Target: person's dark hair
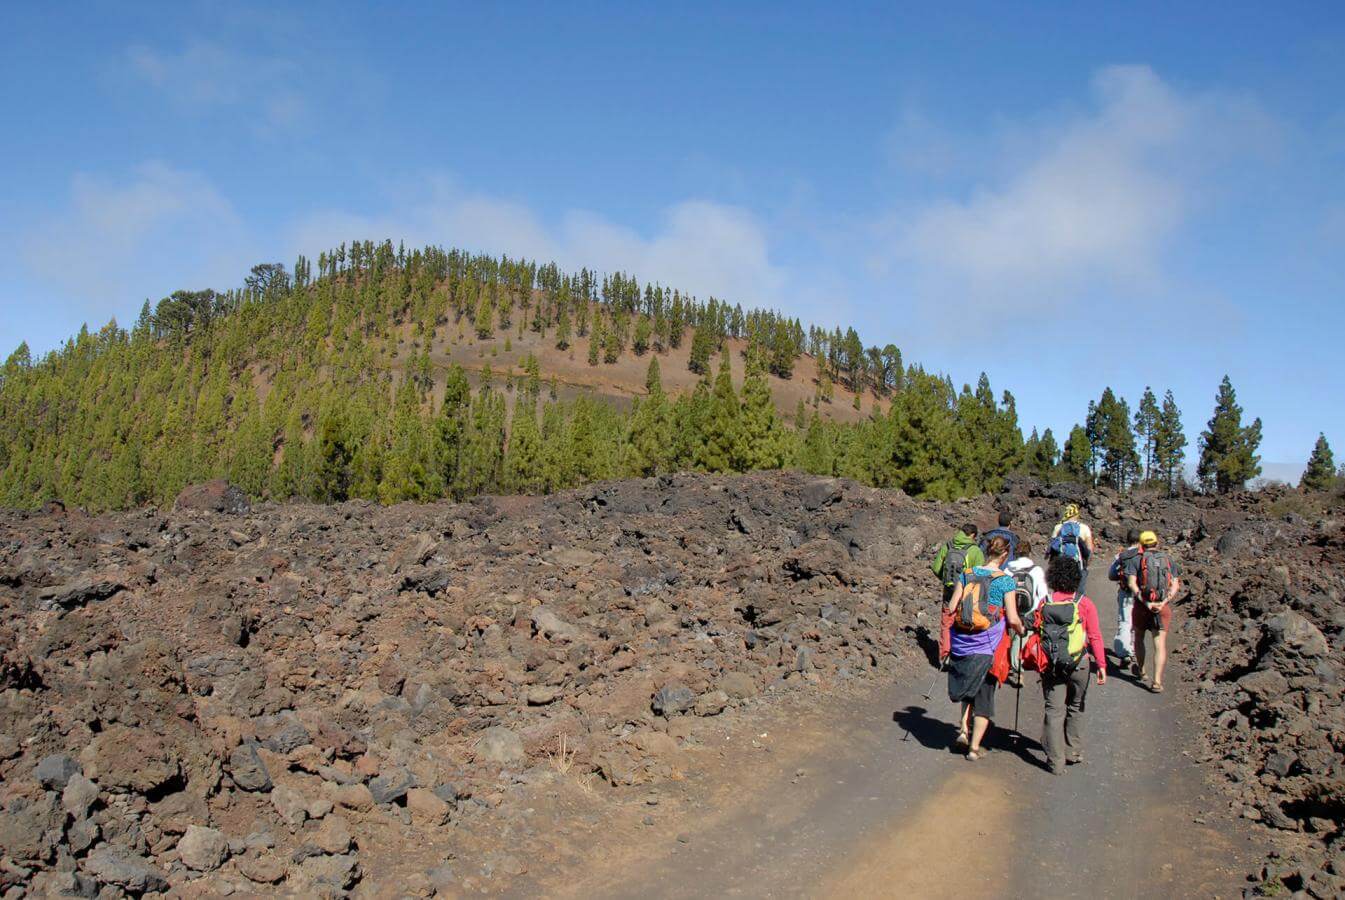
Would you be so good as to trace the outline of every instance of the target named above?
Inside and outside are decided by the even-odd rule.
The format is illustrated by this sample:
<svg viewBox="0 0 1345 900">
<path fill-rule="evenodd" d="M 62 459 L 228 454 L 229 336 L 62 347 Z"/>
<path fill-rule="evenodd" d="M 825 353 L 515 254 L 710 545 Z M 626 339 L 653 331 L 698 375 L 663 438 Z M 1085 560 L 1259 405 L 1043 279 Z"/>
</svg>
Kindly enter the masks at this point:
<svg viewBox="0 0 1345 900">
<path fill-rule="evenodd" d="M 988 541 L 985 553 L 987 560 L 995 559 L 1008 552 L 1010 548 L 1008 539 L 997 534 Z"/>
<path fill-rule="evenodd" d="M 1053 591 L 1074 594 L 1080 590 L 1081 570 L 1079 563 L 1072 558 L 1061 555 L 1057 555 L 1049 561 L 1046 575 L 1047 587 Z"/>
<path fill-rule="evenodd" d="M 1004 509 L 998 513 L 998 525 L 1001 527 L 1008 527 L 1012 525 L 1014 516 L 1012 510 Z"/>
<path fill-rule="evenodd" d="M 1025 537 L 1019 539 L 1017 550 L 1017 556 L 1024 557 L 1029 557 L 1032 550 L 1032 546 L 1030 540 Z"/>
<path fill-rule="evenodd" d="M 967 523 L 962 525 L 960 530 L 968 537 L 976 537 L 978 533 L 978 527 L 973 523 Z"/>
<path fill-rule="evenodd" d="M 1132 527 L 1127 530 L 1126 541 L 1128 545 L 1132 545 L 1138 543 L 1140 536 L 1140 528 Z"/>
</svg>

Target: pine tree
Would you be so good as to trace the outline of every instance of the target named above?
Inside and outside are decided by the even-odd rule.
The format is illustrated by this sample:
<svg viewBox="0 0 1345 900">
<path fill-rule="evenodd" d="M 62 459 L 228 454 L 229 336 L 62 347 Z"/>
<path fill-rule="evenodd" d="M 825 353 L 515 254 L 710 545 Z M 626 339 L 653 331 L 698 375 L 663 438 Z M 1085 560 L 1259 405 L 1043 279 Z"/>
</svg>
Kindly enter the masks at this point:
<svg viewBox="0 0 1345 900">
<path fill-rule="evenodd" d="M 315 470 L 312 475 L 313 499 L 319 502 L 341 502 L 348 499 L 353 476 L 352 468 L 353 452 L 346 433 L 346 427 L 343 417 L 336 410 L 328 410 L 319 422 L 316 446 Z"/>
<path fill-rule="evenodd" d="M 434 453 L 440 479 L 446 488 L 451 488 L 458 482 L 458 472 L 464 441 L 469 425 L 468 419 L 471 400 L 471 389 L 464 370 L 458 363 L 450 369 L 445 385 L 445 391 L 438 415 L 435 420 L 435 444 Z"/>
<path fill-rule="evenodd" d="M 1110 419 L 1105 437 L 1105 468 L 1112 483 L 1120 490 L 1126 490 L 1137 478 L 1141 469 L 1140 459 L 1136 447 L 1135 435 L 1131 426 L 1132 419 L 1129 405 L 1123 398 L 1117 397 L 1115 401 L 1114 414 Z"/>
<path fill-rule="evenodd" d="M 1131 429 L 1131 416 L 1129 406 L 1108 387 L 1104 391 L 1100 400 L 1090 405 L 1085 431 L 1090 443 L 1094 468 L 1103 480 L 1119 490 L 1124 490 L 1134 478 L 1140 467 L 1139 456 L 1136 450 L 1134 433 Z"/>
<path fill-rule="evenodd" d="M 688 368 L 691 372 L 701 375 L 708 373 L 711 348 L 710 336 L 707 329 L 703 327 L 698 327 L 693 336 L 688 364 Z"/>
<path fill-rule="evenodd" d="M 735 468 L 740 470 L 777 469 L 784 464 L 784 444 L 781 426 L 779 422 L 767 379 L 765 364 L 757 352 L 748 357 L 746 377 L 743 388 L 739 426 L 739 446 L 741 450 Z"/>
<path fill-rule="evenodd" d="M 1076 425 L 1071 431 L 1065 443 L 1060 465 L 1067 479 L 1086 484 L 1092 484 L 1092 446 L 1087 432 L 1083 426 Z"/>
<path fill-rule="evenodd" d="M 624 468 L 636 476 L 647 477 L 670 469 L 674 450 L 672 410 L 663 391 L 657 357 L 650 359 L 646 380 L 646 397 L 639 399 L 632 410 L 627 431 L 627 461 Z"/>
<path fill-rule="evenodd" d="M 502 395 L 484 383 L 472 403 L 469 425 L 465 434 L 453 488 L 454 496 L 469 497 L 489 491 L 499 485 L 505 434 L 505 403 Z"/>
<path fill-rule="evenodd" d="M 1043 433 L 1035 448 L 1029 463 L 1030 470 L 1036 475 L 1049 483 L 1054 479 L 1060 455 L 1059 447 L 1051 429 L 1047 428 Z"/>
<path fill-rule="evenodd" d="M 602 320 L 599 318 L 595 318 L 594 325 L 589 341 L 587 360 L 589 366 L 597 366 L 600 359 L 600 352 L 605 341 L 602 326 Z"/>
<path fill-rule="evenodd" d="M 642 356 L 648 351 L 652 334 L 652 327 L 648 317 L 640 316 L 636 322 L 632 342 L 632 348 L 637 356 Z"/>
<path fill-rule="evenodd" d="M 305 453 L 302 422 L 298 413 L 291 413 L 286 423 L 281 461 L 275 470 L 271 479 L 270 492 L 271 497 L 278 500 L 288 499 L 301 493 L 304 482 L 304 467 Z M 183 488 L 192 478 L 183 468 L 181 464 L 189 462 L 185 456 L 180 456 L 172 474 L 168 476 L 167 483 L 170 488 Z"/>
<path fill-rule="evenodd" d="M 494 322 L 494 310 L 489 293 L 483 291 L 478 302 L 473 319 L 477 337 L 482 340 L 488 339 L 493 336 Z"/>
<path fill-rule="evenodd" d="M 818 386 L 818 397 L 822 402 L 831 403 L 834 395 L 834 384 L 830 368 L 827 364 L 822 363 Z"/>
<path fill-rule="evenodd" d="M 378 494 L 380 502 L 387 504 L 405 500 L 422 501 L 443 495 L 444 486 L 439 476 L 437 462 L 421 416 L 421 394 L 414 379 L 404 378 L 398 389 L 391 428 L 390 445 L 384 461 L 383 478 L 379 485 Z"/>
<path fill-rule="evenodd" d="M 1134 428 L 1141 441 L 1141 452 L 1144 480 L 1147 481 L 1154 477 L 1155 461 L 1155 435 L 1157 431 L 1161 414 L 1157 399 L 1150 387 L 1146 387 L 1135 415 Z"/>
<path fill-rule="evenodd" d="M 681 470 L 693 469 L 697 466 L 705 436 L 706 422 L 708 418 L 713 388 L 709 378 L 703 375 L 691 392 L 681 395 L 673 405 L 673 466 Z"/>
<path fill-rule="evenodd" d="M 519 493 L 536 493 L 543 489 L 545 481 L 544 462 L 534 400 L 529 395 L 517 398 L 508 441 L 508 446 L 504 461 L 504 485 L 508 490 Z"/>
<path fill-rule="evenodd" d="M 815 410 L 807 427 L 800 451 L 799 465 L 804 471 L 814 474 L 832 476 L 836 474 L 835 466 L 836 454 L 833 430 Z"/>
<path fill-rule="evenodd" d="M 696 465 L 702 471 L 721 473 L 734 471 L 735 464 L 743 457 L 740 424 L 740 405 L 732 384 L 728 353 L 725 351 L 715 380 L 703 428 L 702 442 L 698 450 Z"/>
<path fill-rule="evenodd" d="M 1200 440 L 1201 453 L 1197 473 L 1203 487 L 1224 494 L 1243 487 L 1261 473 L 1260 458 L 1257 454 L 1261 438 L 1261 421 L 1258 417 L 1250 426 L 1242 426 L 1242 408 L 1237 404 L 1235 391 L 1229 378 L 1225 374 L 1217 393 L 1215 410 Z"/>
<path fill-rule="evenodd" d="M 1320 433 L 1299 484 L 1300 489 L 1310 491 L 1324 491 L 1330 489 L 1335 482 L 1336 474 L 1333 453 L 1324 435 Z"/>
<path fill-rule="evenodd" d="M 960 434 L 959 424 L 955 416 L 952 388 L 945 380 L 913 367 L 909 374 L 909 385 L 893 401 L 887 416 L 875 421 L 879 436 L 875 442 L 879 455 L 872 461 L 873 479 L 879 486 L 900 488 L 913 496 L 952 499 L 964 491 L 957 470 Z M 838 442 L 845 432 L 837 431 Z"/>
<path fill-rule="evenodd" d="M 567 306 L 562 305 L 559 316 L 556 332 L 556 347 L 562 351 L 569 348 L 571 341 L 571 324 L 569 311 Z"/>
<path fill-rule="evenodd" d="M 782 318 L 778 318 L 772 330 L 770 346 L 771 350 L 770 371 L 778 377 L 787 380 L 792 378 L 794 363 L 798 353 L 798 349 L 794 342 L 789 323 Z"/>
<path fill-rule="evenodd" d="M 1182 423 L 1180 411 L 1176 404 L 1172 391 L 1168 390 L 1165 394 L 1156 425 L 1154 437 L 1154 459 L 1157 477 L 1161 479 L 1170 494 L 1174 496 L 1183 479 L 1187 440 Z"/>
<path fill-rule="evenodd" d="M 1031 474 L 1033 462 L 1037 456 L 1040 439 L 1037 429 L 1034 427 L 1024 444 L 1024 457 L 1022 467 L 1025 472 Z"/>
</svg>

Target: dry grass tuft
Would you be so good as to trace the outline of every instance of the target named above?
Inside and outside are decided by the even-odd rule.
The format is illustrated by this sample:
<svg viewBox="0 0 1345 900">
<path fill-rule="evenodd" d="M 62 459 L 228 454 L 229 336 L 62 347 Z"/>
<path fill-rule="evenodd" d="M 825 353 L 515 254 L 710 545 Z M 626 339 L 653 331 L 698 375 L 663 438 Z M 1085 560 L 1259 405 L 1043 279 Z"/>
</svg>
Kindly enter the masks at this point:
<svg viewBox="0 0 1345 900">
<path fill-rule="evenodd" d="M 554 749 L 548 751 L 547 755 L 549 764 L 553 770 L 562 775 L 567 775 L 574 765 L 577 749 L 569 746 L 568 735 L 563 733 L 558 736 Z"/>
</svg>

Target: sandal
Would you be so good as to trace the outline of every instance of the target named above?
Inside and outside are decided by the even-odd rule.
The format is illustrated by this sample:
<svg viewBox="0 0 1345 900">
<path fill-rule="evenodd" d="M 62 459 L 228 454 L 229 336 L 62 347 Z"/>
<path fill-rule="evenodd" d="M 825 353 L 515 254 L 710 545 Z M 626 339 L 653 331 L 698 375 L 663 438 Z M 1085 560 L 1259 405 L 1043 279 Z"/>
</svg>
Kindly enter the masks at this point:
<svg viewBox="0 0 1345 900">
<path fill-rule="evenodd" d="M 966 759 L 973 762 L 979 760 L 982 756 L 984 752 L 983 750 L 975 750 L 969 749 L 966 754 Z"/>
<path fill-rule="evenodd" d="M 1160 683 L 1153 683 L 1150 688 L 1151 692 L 1156 694 L 1160 694 L 1164 692 L 1164 686 Z"/>
<path fill-rule="evenodd" d="M 967 730 L 959 730 L 955 743 L 956 746 L 960 748 L 965 748 L 969 747 L 969 735 Z"/>
</svg>

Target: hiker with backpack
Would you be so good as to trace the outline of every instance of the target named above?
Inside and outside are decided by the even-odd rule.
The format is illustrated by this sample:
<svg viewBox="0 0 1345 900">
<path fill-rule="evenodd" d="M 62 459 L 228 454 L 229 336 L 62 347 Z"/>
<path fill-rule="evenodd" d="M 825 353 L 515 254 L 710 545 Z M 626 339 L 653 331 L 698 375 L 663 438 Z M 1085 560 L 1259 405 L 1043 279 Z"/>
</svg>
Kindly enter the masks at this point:
<svg viewBox="0 0 1345 900">
<path fill-rule="evenodd" d="M 979 546 L 983 553 L 987 549 L 989 541 L 997 536 L 1003 536 L 1009 543 L 1009 555 L 1008 560 L 1011 564 L 1017 557 L 1020 551 L 1019 544 L 1019 536 L 1010 528 L 1013 520 L 1013 512 L 1007 509 L 1002 509 L 998 514 L 998 526 L 985 533 L 980 539 Z"/>
<path fill-rule="evenodd" d="M 1136 561 L 1141 551 L 1139 542 L 1140 530 L 1132 527 L 1128 530 L 1126 540 L 1127 546 L 1118 553 L 1109 567 L 1108 574 L 1109 581 L 1118 582 L 1117 597 L 1117 630 L 1112 649 L 1122 662 L 1128 664 L 1133 654 L 1134 642 L 1133 609 L 1135 599 L 1130 587 L 1128 576 L 1131 562 Z"/>
<path fill-rule="evenodd" d="M 1004 570 L 1015 578 L 1015 596 L 1019 619 L 1025 624 L 1032 622 L 1032 614 L 1048 594 L 1045 571 L 1031 559 L 1032 547 L 1029 539 L 1025 538 L 1018 545 L 1019 555 L 1008 562 Z M 1021 650 L 1024 637 L 1015 634 L 1010 649 L 1010 659 L 1013 666 L 1013 677 L 1016 683 L 1022 676 Z"/>
<path fill-rule="evenodd" d="M 965 523 L 948 541 L 941 545 L 931 565 L 932 572 L 941 580 L 943 587 L 940 618 L 939 657 L 940 663 L 948 658 L 950 644 L 950 630 L 953 620 L 949 602 L 965 571 L 984 564 L 985 557 L 976 540 L 978 529 L 974 523 Z"/>
<path fill-rule="evenodd" d="M 997 536 L 988 543 L 986 564 L 973 567 L 962 575 L 946 608 L 953 618 L 950 647 L 948 685 L 950 701 L 962 704 L 956 746 L 966 749 L 966 759 L 976 761 L 982 754 L 982 741 L 995 713 L 995 692 L 999 683 L 1007 679 L 1010 667 L 1008 656 L 1008 632 L 1021 635 L 1024 630 L 1017 613 L 1014 578 L 1003 570 L 1009 554 L 1008 540 Z"/>
<path fill-rule="evenodd" d="M 1143 682 L 1146 659 L 1145 635 L 1152 632 L 1154 648 L 1154 674 L 1148 688 L 1154 693 L 1164 692 L 1163 678 L 1167 657 L 1167 637 L 1172 617 L 1172 604 L 1181 589 L 1180 568 L 1176 560 L 1166 551 L 1159 549 L 1159 539 L 1154 531 L 1144 531 L 1139 538 L 1141 551 L 1129 564 L 1125 576 L 1130 590 L 1136 599 L 1133 607 L 1134 643 L 1133 674 Z"/>
<path fill-rule="evenodd" d="M 1073 559 L 1077 562 L 1081 569 L 1082 584 L 1086 586 L 1089 562 L 1096 548 L 1091 528 L 1079 520 L 1080 511 L 1077 504 L 1071 503 L 1064 507 L 1062 521 L 1054 527 L 1047 558 L 1058 556 Z"/>
<path fill-rule="evenodd" d="M 1062 555 L 1053 558 L 1048 565 L 1046 579 L 1050 594 L 1035 612 L 1033 622 L 1034 640 L 1030 638 L 1024 653 L 1040 674 L 1045 707 L 1042 742 L 1052 774 L 1064 774 L 1067 765 L 1081 763 L 1083 759 L 1083 717 L 1091 670 L 1096 667 L 1099 686 L 1106 683 L 1106 657 L 1096 606 L 1083 592 L 1082 571 L 1076 561 Z"/>
</svg>

